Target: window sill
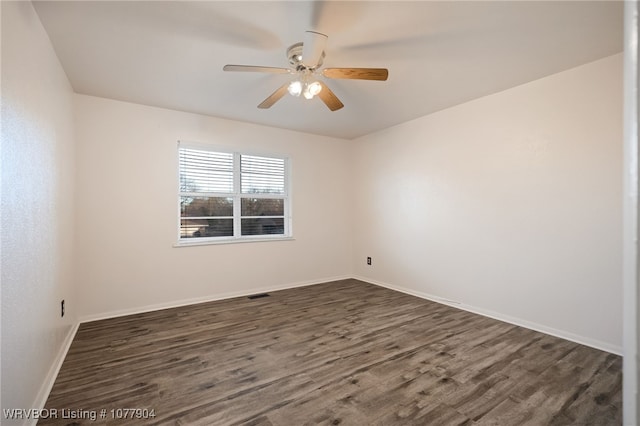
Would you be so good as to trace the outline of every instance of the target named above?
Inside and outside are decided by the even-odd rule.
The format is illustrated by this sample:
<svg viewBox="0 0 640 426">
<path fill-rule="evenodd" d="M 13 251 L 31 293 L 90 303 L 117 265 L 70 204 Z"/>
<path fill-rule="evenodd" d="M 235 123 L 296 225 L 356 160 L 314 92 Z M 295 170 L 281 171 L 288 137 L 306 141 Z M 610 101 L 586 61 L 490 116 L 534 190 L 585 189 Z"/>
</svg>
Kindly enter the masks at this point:
<svg viewBox="0 0 640 426">
<path fill-rule="evenodd" d="M 244 238 L 212 240 L 198 241 L 180 241 L 173 244 L 174 248 L 190 247 L 194 246 L 217 245 L 229 244 L 244 243 L 266 242 L 283 241 L 292 241 L 296 239 L 292 237 L 271 237 L 269 238 Z"/>
</svg>

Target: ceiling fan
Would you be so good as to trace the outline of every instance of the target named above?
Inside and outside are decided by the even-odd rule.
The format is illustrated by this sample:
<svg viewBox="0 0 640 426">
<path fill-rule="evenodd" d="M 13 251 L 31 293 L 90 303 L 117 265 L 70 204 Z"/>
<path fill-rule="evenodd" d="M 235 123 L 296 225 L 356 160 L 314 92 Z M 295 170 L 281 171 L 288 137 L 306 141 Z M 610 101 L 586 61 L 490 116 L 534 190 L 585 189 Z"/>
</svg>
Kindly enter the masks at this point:
<svg viewBox="0 0 640 426">
<path fill-rule="evenodd" d="M 284 84 L 257 106 L 263 109 L 269 108 L 279 100 L 287 93 L 297 97 L 301 95 L 307 99 L 312 99 L 316 95 L 324 102 L 331 111 L 335 111 L 345 106 L 325 83 L 315 78 L 319 74 L 330 79 L 352 79 L 385 81 L 388 77 L 388 70 L 383 68 L 327 68 L 320 70 L 325 56 L 324 51 L 328 35 L 312 31 L 306 31 L 304 42 L 299 42 L 292 45 L 287 49 L 286 54 L 291 67 L 285 68 L 244 65 L 224 65 L 223 71 L 256 72 L 283 74 L 291 74 L 295 76 L 294 80 Z"/>
</svg>

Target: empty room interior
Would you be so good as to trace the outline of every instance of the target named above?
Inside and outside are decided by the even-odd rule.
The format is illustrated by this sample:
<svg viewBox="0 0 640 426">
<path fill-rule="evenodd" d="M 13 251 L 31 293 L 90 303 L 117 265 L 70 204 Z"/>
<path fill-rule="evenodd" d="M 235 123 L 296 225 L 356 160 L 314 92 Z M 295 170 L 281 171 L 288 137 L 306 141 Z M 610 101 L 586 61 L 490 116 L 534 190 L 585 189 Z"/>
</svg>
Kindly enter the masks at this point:
<svg viewBox="0 0 640 426">
<path fill-rule="evenodd" d="M 349 425 L 614 425 L 623 423 L 623 357 L 627 363 L 624 270 L 624 1 L 413 1 L 175 1 L 1 1 L 2 78 L 1 388 L 2 424 Z"/>
</svg>

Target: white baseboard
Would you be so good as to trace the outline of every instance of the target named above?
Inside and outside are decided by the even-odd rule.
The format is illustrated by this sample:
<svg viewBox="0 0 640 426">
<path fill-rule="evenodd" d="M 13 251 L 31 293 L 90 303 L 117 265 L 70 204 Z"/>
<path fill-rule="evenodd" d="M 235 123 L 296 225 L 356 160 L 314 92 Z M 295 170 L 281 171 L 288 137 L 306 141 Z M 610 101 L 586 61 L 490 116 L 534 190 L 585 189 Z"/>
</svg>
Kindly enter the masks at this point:
<svg viewBox="0 0 640 426">
<path fill-rule="evenodd" d="M 286 284 L 277 286 L 260 287 L 234 292 L 229 292 L 151 305 L 101 313 L 93 315 L 82 316 L 78 322 L 81 323 L 130 315 L 195 304 L 247 296 L 252 294 L 268 292 L 294 288 L 353 278 L 365 282 L 453 307 L 550 335 L 618 355 L 622 355 L 623 347 L 614 345 L 584 336 L 546 326 L 519 318 L 506 315 L 493 311 L 465 304 L 457 301 L 449 300 L 430 294 L 356 275 L 346 275 Z"/>
<path fill-rule="evenodd" d="M 276 286 L 254 288 L 236 292 L 230 292 L 140 307 L 109 312 L 81 317 L 79 321 L 71 327 L 56 358 L 49 371 L 32 407 L 43 409 L 73 340 L 81 323 L 183 306 L 194 304 L 247 296 L 254 294 L 295 288 L 348 279 L 354 279 L 435 302 L 533 330 L 618 355 L 622 355 L 622 347 L 613 345 L 583 336 L 549 327 L 532 322 L 450 300 L 445 299 L 426 293 L 382 282 L 361 276 L 347 275 L 306 281 Z M 38 422 L 35 419 L 25 424 L 34 425 Z"/>
<path fill-rule="evenodd" d="M 50 368 L 44 381 L 35 399 L 35 403 L 31 406 L 38 409 L 43 409 L 67 354 L 74 339 L 80 323 L 71 324 L 71 327 L 65 338 L 61 347 L 53 363 Z M 29 419 L 24 423 L 28 425 L 36 425 L 38 419 Z"/>
<path fill-rule="evenodd" d="M 185 299 L 177 301 L 103 313 L 81 317 L 78 322 L 72 325 L 36 397 L 32 407 L 39 409 L 43 409 L 71 345 L 81 323 L 110 318 L 165 309 L 206 302 L 247 296 L 258 293 L 269 292 L 307 286 L 346 279 L 350 279 L 351 275 L 347 275 L 300 282 L 277 286 L 263 287 L 256 288 L 235 292 L 230 292 L 196 298 Z M 25 420 L 25 425 L 36 425 L 37 419 Z"/>
<path fill-rule="evenodd" d="M 96 314 L 91 315 L 81 316 L 79 322 L 82 323 L 148 312 L 185 306 L 195 304 L 247 296 L 255 294 L 308 286 L 313 285 L 352 278 L 351 275 L 340 276 L 292 283 L 276 286 L 259 287 L 235 292 L 229 292 L 206 296 L 162 303 Z"/>
<path fill-rule="evenodd" d="M 426 293 L 370 279 L 370 278 L 359 276 L 355 276 L 352 278 L 365 282 L 435 302 L 508 323 L 574 342 L 583 345 L 614 354 L 618 355 L 622 355 L 623 347 L 614 345 L 584 336 L 546 326 L 533 322 L 510 316 L 489 310 L 442 298 Z"/>
</svg>

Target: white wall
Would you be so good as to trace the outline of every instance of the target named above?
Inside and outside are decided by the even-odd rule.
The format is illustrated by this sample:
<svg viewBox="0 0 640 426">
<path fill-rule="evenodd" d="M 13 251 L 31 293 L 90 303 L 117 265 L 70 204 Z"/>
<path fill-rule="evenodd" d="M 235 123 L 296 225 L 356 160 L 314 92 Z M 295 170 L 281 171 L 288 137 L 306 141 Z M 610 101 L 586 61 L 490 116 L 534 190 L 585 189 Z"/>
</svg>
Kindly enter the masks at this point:
<svg viewBox="0 0 640 426">
<path fill-rule="evenodd" d="M 192 301 L 251 293 L 257 291 L 351 276 L 350 181 L 349 146 L 345 141 L 193 114 L 80 95 L 76 95 L 78 181 L 77 185 L 78 283 L 81 317 L 93 318 Z M 178 140 L 208 143 L 252 152 L 286 154 L 292 161 L 292 203 L 294 241 L 243 243 L 175 248 L 177 229 L 177 144 Z"/>
<path fill-rule="evenodd" d="M 1 6 L 2 18 L 2 70 L 1 149 L 2 180 L 1 283 L 2 293 L 1 408 L 27 408 L 41 406 L 44 402 L 60 361 L 76 320 L 73 293 L 73 228 L 74 143 L 72 90 L 37 16 L 29 2 L 3 2 Z M 60 301 L 64 298 L 68 304 L 65 318 L 60 317 Z"/>
<path fill-rule="evenodd" d="M 424 117 L 357 140 L 355 150 L 355 200 L 354 269 L 359 277 L 417 294 L 459 302 L 460 306 L 620 353 L 622 341 L 622 286 L 621 282 L 622 212 L 622 55 L 617 55 Z M 373 266 L 365 266 L 366 256 L 373 256 Z"/>
</svg>

